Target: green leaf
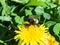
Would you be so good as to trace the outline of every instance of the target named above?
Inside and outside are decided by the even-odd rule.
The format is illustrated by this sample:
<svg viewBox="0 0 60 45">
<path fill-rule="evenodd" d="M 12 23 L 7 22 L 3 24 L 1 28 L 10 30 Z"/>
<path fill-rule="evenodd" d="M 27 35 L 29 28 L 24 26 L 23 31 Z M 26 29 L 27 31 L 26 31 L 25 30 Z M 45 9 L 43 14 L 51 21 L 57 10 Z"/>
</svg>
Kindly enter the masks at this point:
<svg viewBox="0 0 60 45">
<path fill-rule="evenodd" d="M 55 35 L 59 36 L 60 28 L 60 23 L 58 23 L 54 26 L 53 30 L 55 34 Z"/>
<path fill-rule="evenodd" d="M 60 0 L 56 0 L 59 2 L 57 2 L 60 6 Z"/>
<path fill-rule="evenodd" d="M 6 12 L 8 16 L 10 14 L 11 15 L 15 9 L 17 7 L 15 6 L 10 6 Z"/>
<path fill-rule="evenodd" d="M 20 19 L 20 24 L 23 24 L 24 20 L 24 16 L 23 15 Z"/>
<path fill-rule="evenodd" d="M 0 20 L 5 21 L 11 21 L 12 18 L 9 16 L 0 16 Z"/>
<path fill-rule="evenodd" d="M 29 2 L 29 0 L 12 0 L 12 1 L 24 4 Z"/>
<path fill-rule="evenodd" d="M 47 5 L 43 2 L 45 1 L 35 0 L 30 0 L 28 4 L 26 5 L 29 6 L 41 6 L 45 7 Z"/>
<path fill-rule="evenodd" d="M 56 8 L 58 9 L 56 10 L 59 10 L 57 12 L 60 16 L 60 6 Z"/>
<path fill-rule="evenodd" d="M 32 11 L 30 10 L 25 9 L 25 11 L 26 17 L 28 15 L 32 15 Z"/>
<path fill-rule="evenodd" d="M 7 13 L 10 7 L 7 5 L 6 0 L 1 1 L 3 0 L 0 1 L 3 8 L 2 13 L 2 15 L 9 15 Z"/>
<path fill-rule="evenodd" d="M 46 2 L 46 4 L 48 8 L 48 9 L 57 7 L 57 5 L 49 2 Z"/>
<path fill-rule="evenodd" d="M 4 43 L 4 41 L 0 40 L 0 43 Z"/>
<path fill-rule="evenodd" d="M 6 45 L 8 44 L 3 42 L 5 41 L 0 40 L 0 44 L 1 43 L 5 45 Z"/>
<path fill-rule="evenodd" d="M 17 16 L 17 14 L 15 13 L 11 13 L 11 16 Z"/>
<path fill-rule="evenodd" d="M 44 18 L 49 20 L 51 18 L 50 14 L 46 13 L 43 13 L 43 16 Z"/>
<path fill-rule="evenodd" d="M 35 11 L 37 15 L 42 15 L 44 12 L 44 8 L 40 6 L 39 6 L 35 8 Z"/>
<path fill-rule="evenodd" d="M 20 16 L 16 16 L 15 18 L 15 22 L 18 23 L 20 23 Z"/>
<path fill-rule="evenodd" d="M 52 0 L 53 3 L 56 3 L 58 1 L 56 0 Z"/>
<path fill-rule="evenodd" d="M 20 17 L 21 16 L 16 16 L 15 18 L 15 22 L 19 24 L 22 24 L 24 21 L 24 16 Z"/>
<path fill-rule="evenodd" d="M 48 25 L 46 26 L 49 27 L 57 23 L 53 21 L 48 21 L 44 24 Z"/>
<path fill-rule="evenodd" d="M 0 13 L 2 11 L 2 7 L 0 7 Z"/>
</svg>

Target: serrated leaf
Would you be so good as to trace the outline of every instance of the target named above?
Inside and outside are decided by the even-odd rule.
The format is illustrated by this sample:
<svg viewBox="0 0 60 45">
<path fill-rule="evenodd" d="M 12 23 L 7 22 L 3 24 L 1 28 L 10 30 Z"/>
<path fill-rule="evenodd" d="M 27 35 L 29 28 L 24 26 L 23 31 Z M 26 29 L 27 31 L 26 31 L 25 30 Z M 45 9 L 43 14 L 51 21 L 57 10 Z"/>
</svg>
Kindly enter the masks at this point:
<svg viewBox="0 0 60 45">
<path fill-rule="evenodd" d="M 24 20 L 24 16 L 20 17 L 21 16 L 16 16 L 15 18 L 15 22 L 19 24 L 22 24 Z"/>
<path fill-rule="evenodd" d="M 26 17 L 28 15 L 32 15 L 32 11 L 30 10 L 25 9 L 25 11 Z"/>
<path fill-rule="evenodd" d="M 53 30 L 55 34 L 55 35 L 59 36 L 60 28 L 60 23 L 58 23 L 54 26 Z"/>
<path fill-rule="evenodd" d="M 57 23 L 53 21 L 48 21 L 44 24 L 48 25 L 46 26 L 49 27 Z"/>
<path fill-rule="evenodd" d="M 43 13 L 43 16 L 44 18 L 49 20 L 51 18 L 50 14 L 46 13 Z"/>
<path fill-rule="evenodd" d="M 21 25 L 24 21 L 24 17 L 23 15 L 20 19 L 20 23 Z"/>
<path fill-rule="evenodd" d="M 20 23 L 20 16 L 16 16 L 15 18 L 15 22 L 18 23 Z"/>
<path fill-rule="evenodd" d="M 35 8 L 35 11 L 37 15 L 42 15 L 44 12 L 44 8 L 40 6 L 39 6 Z"/>
</svg>

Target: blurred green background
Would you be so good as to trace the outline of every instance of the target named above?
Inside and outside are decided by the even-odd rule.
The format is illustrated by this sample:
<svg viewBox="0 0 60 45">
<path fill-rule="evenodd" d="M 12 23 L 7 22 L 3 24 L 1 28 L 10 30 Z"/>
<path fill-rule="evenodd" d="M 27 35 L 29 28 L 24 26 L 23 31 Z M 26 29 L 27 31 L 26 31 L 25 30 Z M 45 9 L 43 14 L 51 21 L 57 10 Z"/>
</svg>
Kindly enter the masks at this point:
<svg viewBox="0 0 60 45">
<path fill-rule="evenodd" d="M 51 34 L 52 35 L 55 37 L 58 42 L 60 42 L 60 0 L 0 0 L 0 45 L 17 45 L 18 42 L 13 39 L 15 35 L 14 29 L 15 31 L 17 28 L 17 26 L 22 26 L 24 22 L 28 19 L 28 16 L 34 16 L 39 20 L 39 24 L 43 24 L 43 22 L 46 26 L 47 27 L 49 28 L 49 31 Z"/>
</svg>

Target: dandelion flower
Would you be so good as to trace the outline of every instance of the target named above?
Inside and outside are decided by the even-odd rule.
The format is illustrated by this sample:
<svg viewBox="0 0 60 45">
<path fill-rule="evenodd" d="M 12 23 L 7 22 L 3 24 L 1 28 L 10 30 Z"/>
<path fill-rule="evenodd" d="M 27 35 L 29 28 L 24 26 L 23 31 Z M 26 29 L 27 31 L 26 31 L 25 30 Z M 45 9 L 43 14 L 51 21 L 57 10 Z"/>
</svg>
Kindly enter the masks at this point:
<svg viewBox="0 0 60 45">
<path fill-rule="evenodd" d="M 38 26 L 36 25 L 31 25 L 26 27 L 25 25 L 21 27 L 18 26 L 19 30 L 20 31 L 15 30 L 15 31 L 17 35 L 13 38 L 15 39 L 19 39 L 19 41 L 18 45 L 59 45 L 59 43 L 55 40 L 56 39 L 49 34 L 51 33 L 48 33 L 48 32 L 43 24 Z"/>
</svg>

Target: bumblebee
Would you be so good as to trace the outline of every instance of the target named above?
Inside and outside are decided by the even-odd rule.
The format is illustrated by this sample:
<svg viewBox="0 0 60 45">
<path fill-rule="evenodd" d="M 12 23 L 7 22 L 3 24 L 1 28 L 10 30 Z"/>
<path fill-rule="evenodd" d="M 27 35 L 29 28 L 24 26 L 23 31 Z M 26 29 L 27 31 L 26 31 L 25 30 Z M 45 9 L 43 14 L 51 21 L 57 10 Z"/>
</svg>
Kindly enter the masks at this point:
<svg viewBox="0 0 60 45">
<path fill-rule="evenodd" d="M 32 24 L 32 25 L 37 24 L 38 24 L 38 19 L 34 16 L 29 17 L 28 20 L 23 24 L 30 25 Z"/>
</svg>

